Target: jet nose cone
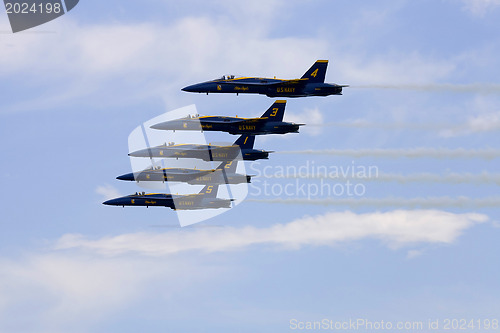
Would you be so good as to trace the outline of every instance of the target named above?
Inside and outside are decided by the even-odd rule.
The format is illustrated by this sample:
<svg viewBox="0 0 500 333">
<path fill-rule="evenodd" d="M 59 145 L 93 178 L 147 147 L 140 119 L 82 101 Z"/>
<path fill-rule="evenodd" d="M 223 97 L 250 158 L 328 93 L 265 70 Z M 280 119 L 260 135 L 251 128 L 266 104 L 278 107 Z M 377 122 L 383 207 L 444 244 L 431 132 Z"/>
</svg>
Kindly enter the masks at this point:
<svg viewBox="0 0 500 333">
<path fill-rule="evenodd" d="M 190 85 L 183 88 L 180 90 L 187 92 L 199 92 L 198 87 L 200 85 L 196 84 L 193 84 L 195 85 Z"/>
<path fill-rule="evenodd" d="M 118 205 L 119 199 L 112 199 L 108 200 L 102 203 L 104 205 Z"/>
<path fill-rule="evenodd" d="M 162 125 L 163 125 L 163 123 L 160 123 L 150 126 L 151 129 L 163 130 L 164 129 Z"/>
<path fill-rule="evenodd" d="M 207 84 L 205 83 L 197 83 L 199 84 L 190 85 L 181 89 L 182 91 L 189 92 L 196 92 L 200 93 L 202 92 L 206 92 L 209 90 L 210 90 Z"/>
<path fill-rule="evenodd" d="M 129 173 L 127 174 L 126 174 L 116 177 L 117 180 L 132 181 L 136 180 L 135 179 L 134 175 L 133 173 Z"/>
<path fill-rule="evenodd" d="M 118 197 L 120 198 L 116 198 L 108 200 L 102 203 L 105 205 L 116 206 L 129 206 L 131 202 L 130 198 L 128 197 Z"/>
<path fill-rule="evenodd" d="M 171 130 L 182 129 L 182 126 L 178 123 L 180 122 L 175 120 L 173 121 L 168 121 L 160 123 L 155 124 L 151 126 L 150 127 L 150 128 L 160 130 Z"/>
<path fill-rule="evenodd" d="M 151 157 L 153 152 L 151 149 L 144 149 L 136 151 L 135 151 L 128 154 L 128 156 L 137 157 Z"/>
<path fill-rule="evenodd" d="M 179 130 L 201 130 L 202 128 L 200 121 L 197 119 L 184 119 L 182 120 L 175 120 L 167 121 L 150 126 L 150 128 L 160 130 L 174 130 L 172 131 Z"/>
</svg>

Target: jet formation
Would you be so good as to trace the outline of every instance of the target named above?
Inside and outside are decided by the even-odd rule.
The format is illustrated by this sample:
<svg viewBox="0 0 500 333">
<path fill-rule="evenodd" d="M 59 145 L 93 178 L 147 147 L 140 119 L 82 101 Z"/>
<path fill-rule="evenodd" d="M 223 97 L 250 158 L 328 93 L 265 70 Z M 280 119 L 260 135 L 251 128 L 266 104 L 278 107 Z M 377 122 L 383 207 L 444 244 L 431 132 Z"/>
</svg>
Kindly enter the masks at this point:
<svg viewBox="0 0 500 333">
<path fill-rule="evenodd" d="M 230 208 L 234 199 L 217 198 L 219 185 L 251 183 L 252 175 L 240 174 L 236 172 L 238 161 L 253 161 L 261 159 L 268 159 L 271 152 L 254 148 L 256 135 L 298 133 L 300 126 L 306 125 L 283 121 L 286 104 L 286 100 L 277 100 L 258 118 L 249 118 L 218 116 L 190 116 L 153 125 L 152 129 L 167 131 L 218 131 L 241 136 L 231 145 L 207 145 L 169 142 L 162 145 L 146 148 L 128 153 L 130 157 L 151 158 L 152 166 L 141 171 L 121 175 L 115 178 L 122 181 L 147 182 L 181 182 L 193 185 L 205 185 L 199 193 L 179 195 L 175 194 L 137 192 L 134 194 L 105 201 L 103 204 L 115 206 L 162 206 L 177 210 L 188 210 Z M 319 60 L 299 79 L 288 80 L 272 78 L 223 76 L 222 78 L 185 87 L 182 91 L 204 93 L 229 93 L 262 94 L 272 97 L 295 97 L 341 95 L 345 85 L 324 83 L 328 64 L 328 60 Z M 163 168 L 154 165 L 153 158 L 197 159 L 222 162 L 214 169 L 178 168 Z"/>
</svg>

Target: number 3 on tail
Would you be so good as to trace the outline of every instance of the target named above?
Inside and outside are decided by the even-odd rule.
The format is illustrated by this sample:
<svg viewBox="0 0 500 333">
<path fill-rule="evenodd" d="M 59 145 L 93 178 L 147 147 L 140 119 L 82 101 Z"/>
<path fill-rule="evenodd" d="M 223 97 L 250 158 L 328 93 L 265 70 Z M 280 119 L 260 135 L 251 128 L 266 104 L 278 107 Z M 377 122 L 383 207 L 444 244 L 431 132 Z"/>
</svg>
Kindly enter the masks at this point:
<svg viewBox="0 0 500 333">
<path fill-rule="evenodd" d="M 276 116 L 277 113 L 279 109 L 277 108 L 273 108 L 272 111 L 273 112 L 269 115 L 272 116 Z"/>
</svg>

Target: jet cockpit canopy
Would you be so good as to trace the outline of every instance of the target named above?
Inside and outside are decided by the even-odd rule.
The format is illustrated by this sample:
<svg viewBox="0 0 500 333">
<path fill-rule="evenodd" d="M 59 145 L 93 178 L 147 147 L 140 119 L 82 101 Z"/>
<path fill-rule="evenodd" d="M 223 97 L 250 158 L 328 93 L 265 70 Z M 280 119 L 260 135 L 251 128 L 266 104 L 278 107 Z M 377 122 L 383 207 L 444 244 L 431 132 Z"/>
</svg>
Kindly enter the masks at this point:
<svg viewBox="0 0 500 333">
<path fill-rule="evenodd" d="M 233 79 L 237 76 L 233 75 L 224 75 L 217 80 L 228 80 Z"/>
</svg>

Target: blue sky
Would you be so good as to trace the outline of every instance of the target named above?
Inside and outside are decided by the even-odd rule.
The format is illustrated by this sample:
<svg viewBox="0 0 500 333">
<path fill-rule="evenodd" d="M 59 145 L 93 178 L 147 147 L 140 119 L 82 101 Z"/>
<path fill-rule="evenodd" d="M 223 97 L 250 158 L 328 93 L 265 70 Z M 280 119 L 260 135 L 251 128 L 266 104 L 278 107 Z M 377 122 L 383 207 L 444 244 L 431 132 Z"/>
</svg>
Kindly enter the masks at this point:
<svg viewBox="0 0 500 333">
<path fill-rule="evenodd" d="M 182 1 L 148 0 L 141 3 L 86 0 L 65 16 L 25 33 L 11 34 L 6 13 L 0 16 L 0 71 L 2 94 L 0 101 L 1 172 L 0 295 L 0 332 L 195 332 L 290 332 L 290 320 L 310 321 L 364 318 L 374 321 L 423 321 L 449 318 L 498 319 L 499 307 L 499 144 L 500 118 L 499 55 L 500 2 L 491 0 L 391 1 Z M 265 181 L 272 185 L 345 184 L 346 179 L 255 178 L 246 201 L 224 214 L 189 228 L 179 228 L 175 212 L 168 209 L 107 207 L 100 204 L 108 196 L 130 194 L 140 189 L 133 184 L 116 181 L 114 177 L 130 171 L 127 141 L 129 133 L 142 123 L 165 112 L 195 103 L 200 114 L 259 116 L 275 101 L 267 97 L 190 94 L 180 91 L 181 87 L 227 74 L 299 78 L 317 58 L 330 60 L 326 82 L 352 85 L 340 97 L 288 99 L 285 119 L 308 123 L 299 134 L 257 137 L 256 148 L 276 151 L 269 160 L 246 165 L 247 171 L 311 164 L 339 168 L 376 166 L 378 173 L 375 179 L 352 179 L 365 190 L 362 196 L 292 195 L 255 195 Z M 209 133 L 212 141 L 235 141 L 228 133 Z"/>
</svg>

